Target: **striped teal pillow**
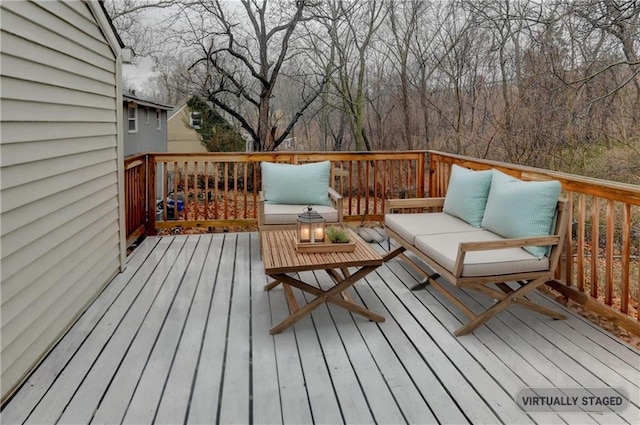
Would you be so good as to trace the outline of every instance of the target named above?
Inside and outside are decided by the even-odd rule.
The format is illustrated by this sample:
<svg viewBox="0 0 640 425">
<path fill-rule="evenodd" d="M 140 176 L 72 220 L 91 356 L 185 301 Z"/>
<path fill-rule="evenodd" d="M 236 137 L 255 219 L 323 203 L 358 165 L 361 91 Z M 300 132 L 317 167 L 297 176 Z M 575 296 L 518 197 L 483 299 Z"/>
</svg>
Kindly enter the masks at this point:
<svg viewBox="0 0 640 425">
<path fill-rule="evenodd" d="M 331 205 L 328 195 L 330 166 L 330 160 L 321 162 L 299 165 L 264 162 L 261 163 L 262 177 L 262 186 L 265 202 L 275 204 L 308 205 Z"/>
<path fill-rule="evenodd" d="M 557 181 L 522 181 L 493 169 L 492 182 L 482 223 L 482 227 L 506 238 L 514 238 L 550 235 L 553 231 L 552 227 L 555 217 L 556 206 L 561 189 L 561 184 Z M 530 246 L 524 248 L 539 259 L 547 254 L 547 246 Z"/>
<path fill-rule="evenodd" d="M 454 164 L 452 167 L 451 174 L 443 207 L 443 211 L 448 214 L 457 217 L 478 228 L 481 226 L 488 195 L 491 184 L 492 170 L 480 171 L 476 171 L 461 167 Z"/>
</svg>

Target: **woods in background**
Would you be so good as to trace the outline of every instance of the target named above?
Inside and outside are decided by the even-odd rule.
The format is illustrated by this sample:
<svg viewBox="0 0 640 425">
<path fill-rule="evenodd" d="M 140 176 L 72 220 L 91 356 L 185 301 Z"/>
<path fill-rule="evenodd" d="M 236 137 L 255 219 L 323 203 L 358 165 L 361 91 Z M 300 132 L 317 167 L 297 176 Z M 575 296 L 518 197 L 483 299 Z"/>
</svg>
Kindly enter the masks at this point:
<svg viewBox="0 0 640 425">
<path fill-rule="evenodd" d="M 135 87 L 164 102 L 176 103 L 195 94 L 209 100 L 236 128 L 251 137 L 255 150 L 275 150 L 285 139 L 294 141 L 299 150 L 387 150 L 432 149 L 583 174 L 640 184 L 640 1 L 593 0 L 560 1 L 468 0 L 430 1 L 417 0 L 321 1 L 309 0 L 114 1 L 109 6 L 123 39 L 141 54 L 155 58 L 156 76 L 144 87 Z"/>
</svg>

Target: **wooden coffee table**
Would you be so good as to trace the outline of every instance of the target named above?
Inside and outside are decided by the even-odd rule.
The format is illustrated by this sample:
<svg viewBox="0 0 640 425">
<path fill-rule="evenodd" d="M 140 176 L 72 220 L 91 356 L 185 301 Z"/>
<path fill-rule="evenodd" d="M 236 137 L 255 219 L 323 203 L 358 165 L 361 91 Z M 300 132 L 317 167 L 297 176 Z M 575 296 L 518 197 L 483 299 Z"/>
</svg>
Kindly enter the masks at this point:
<svg viewBox="0 0 640 425">
<path fill-rule="evenodd" d="M 264 286 L 267 292 L 282 283 L 291 314 L 285 319 L 271 328 L 270 333 L 275 334 L 279 333 L 310 313 L 325 302 L 330 302 L 376 322 L 384 322 L 386 318 L 355 303 L 345 291 L 351 286 L 378 267 L 383 264 L 383 258 L 350 229 L 350 240 L 356 242 L 355 250 L 351 252 L 298 253 L 295 248 L 296 234 L 295 230 L 265 230 L 262 235 L 262 256 L 266 274 L 275 280 Z M 325 270 L 334 281 L 334 286 L 328 290 L 323 290 L 302 281 L 291 275 L 299 272 L 313 270 Z M 316 296 L 313 300 L 301 307 L 297 305 L 291 286 Z M 357 271 L 351 275 L 348 268 L 356 267 Z"/>
</svg>

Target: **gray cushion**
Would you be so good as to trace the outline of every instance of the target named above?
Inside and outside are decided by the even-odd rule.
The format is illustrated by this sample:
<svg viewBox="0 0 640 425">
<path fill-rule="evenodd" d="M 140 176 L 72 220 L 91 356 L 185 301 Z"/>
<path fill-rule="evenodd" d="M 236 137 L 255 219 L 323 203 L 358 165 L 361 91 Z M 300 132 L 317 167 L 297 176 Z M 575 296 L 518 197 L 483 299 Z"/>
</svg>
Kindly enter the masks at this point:
<svg viewBox="0 0 640 425">
<path fill-rule="evenodd" d="M 499 275 L 522 272 L 548 270 L 549 266 L 548 257 L 538 258 L 522 248 L 508 248 L 504 249 L 470 252 L 466 253 L 462 274 L 466 277 Z M 503 238 L 489 231 L 476 229 L 475 231 L 421 236 L 416 236 L 415 241 L 416 248 L 420 249 L 423 253 L 437 262 L 449 271 L 454 272 L 459 243 L 502 240 Z"/>
<path fill-rule="evenodd" d="M 264 224 L 271 225 L 296 224 L 298 215 L 307 210 L 307 205 L 268 204 L 264 203 Z M 323 205 L 313 205 L 313 209 L 319 213 L 326 221 L 334 223 L 338 221 L 338 212 L 334 207 Z"/>
<path fill-rule="evenodd" d="M 385 226 L 397 233 L 404 239 L 410 243 L 415 244 L 414 236 L 423 235 L 429 235 L 454 232 L 474 232 L 479 230 L 462 220 L 445 213 L 417 213 L 405 214 L 399 213 L 397 214 L 385 214 Z"/>
</svg>

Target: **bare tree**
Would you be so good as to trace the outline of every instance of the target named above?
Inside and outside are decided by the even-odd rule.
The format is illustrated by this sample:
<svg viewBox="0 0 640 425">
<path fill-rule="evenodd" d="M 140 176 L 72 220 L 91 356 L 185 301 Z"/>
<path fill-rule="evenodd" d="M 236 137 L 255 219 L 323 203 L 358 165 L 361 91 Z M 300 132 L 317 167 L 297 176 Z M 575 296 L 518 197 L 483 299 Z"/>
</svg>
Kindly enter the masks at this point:
<svg viewBox="0 0 640 425">
<path fill-rule="evenodd" d="M 628 75 L 610 90 L 592 101 L 596 102 L 615 95 L 619 91 L 631 84 L 635 90 L 635 104 L 633 118 L 634 123 L 640 122 L 640 58 L 638 52 L 640 48 L 640 4 L 636 1 L 596 0 L 580 0 L 573 2 L 567 2 L 566 7 L 567 13 L 574 14 L 583 20 L 587 27 L 586 32 L 590 35 L 598 36 L 598 32 L 608 35 L 620 44 L 613 48 L 619 50 L 623 57 L 616 61 L 609 61 L 579 82 L 584 82 L 597 77 L 613 67 L 628 66 Z"/>
<path fill-rule="evenodd" d="M 161 35 L 165 27 L 171 25 L 172 17 L 168 13 L 164 19 L 158 19 L 159 14 L 153 18 L 149 16 L 150 12 L 174 7 L 179 4 L 179 0 L 105 0 L 104 5 L 118 33 L 125 45 L 133 51 L 135 60 L 140 57 L 153 55 L 161 52 L 163 44 Z"/>
<path fill-rule="evenodd" d="M 299 23 L 309 18 L 304 14 L 312 7 L 310 0 L 272 0 L 241 0 L 239 4 L 226 2 L 222 0 L 192 2 L 184 8 L 190 32 L 182 32 L 183 42 L 193 53 L 195 58 L 190 70 L 202 79 L 201 91 L 211 102 L 234 118 L 252 138 L 255 150 L 264 151 L 274 150 L 290 133 L 297 120 L 320 93 L 324 84 L 322 73 L 307 74 L 307 69 L 289 77 L 304 83 L 300 95 L 303 100 L 297 110 L 289 117 L 278 116 L 285 124 L 280 126 L 273 121 L 272 106 L 285 64 L 300 53 L 296 40 L 300 35 Z"/>
<path fill-rule="evenodd" d="M 335 58 L 337 70 L 337 77 L 330 80 L 334 91 L 341 101 L 343 110 L 351 128 L 351 132 L 355 142 L 355 151 L 372 149 L 365 130 L 365 84 L 368 67 L 367 55 L 372 43 L 373 37 L 382 24 L 386 15 L 383 0 L 374 0 L 363 2 L 345 2 L 334 0 L 329 3 L 333 10 L 339 11 L 338 15 L 342 19 L 338 24 L 334 21 L 328 29 L 335 52 Z"/>
<path fill-rule="evenodd" d="M 412 45 L 415 41 L 415 34 L 422 23 L 427 4 L 422 0 L 412 0 L 404 1 L 390 0 L 387 4 L 392 40 L 387 47 L 392 59 L 391 63 L 395 68 L 400 80 L 399 93 L 402 117 L 402 136 L 405 148 L 411 150 L 415 148 L 412 133 L 412 114 L 410 109 L 411 87 L 416 85 L 411 83 Z"/>
</svg>

